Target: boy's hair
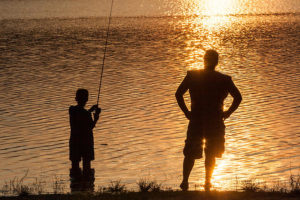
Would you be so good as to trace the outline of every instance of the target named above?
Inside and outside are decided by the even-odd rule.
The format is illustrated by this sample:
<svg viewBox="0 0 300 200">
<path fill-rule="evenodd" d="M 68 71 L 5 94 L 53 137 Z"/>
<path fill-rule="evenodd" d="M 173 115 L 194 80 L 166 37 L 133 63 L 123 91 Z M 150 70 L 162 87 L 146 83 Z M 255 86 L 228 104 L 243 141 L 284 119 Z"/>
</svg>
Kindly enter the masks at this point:
<svg viewBox="0 0 300 200">
<path fill-rule="evenodd" d="M 77 90 L 76 93 L 76 99 L 77 101 L 80 100 L 88 98 L 89 92 L 88 94 L 88 90 L 84 89 L 81 89 L 81 88 Z"/>
<path fill-rule="evenodd" d="M 217 51 L 210 49 L 212 50 L 208 50 L 205 52 L 204 59 L 208 64 L 209 62 L 209 67 L 214 67 L 218 64 L 219 54 L 218 55 Z"/>
</svg>

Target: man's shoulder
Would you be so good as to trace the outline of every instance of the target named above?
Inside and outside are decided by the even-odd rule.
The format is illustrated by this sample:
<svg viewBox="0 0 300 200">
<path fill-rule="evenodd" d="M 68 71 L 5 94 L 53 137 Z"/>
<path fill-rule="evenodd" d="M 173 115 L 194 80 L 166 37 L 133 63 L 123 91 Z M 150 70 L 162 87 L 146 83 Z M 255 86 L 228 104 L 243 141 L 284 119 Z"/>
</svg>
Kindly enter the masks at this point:
<svg viewBox="0 0 300 200">
<path fill-rule="evenodd" d="M 187 73 L 187 77 L 191 78 L 192 77 L 198 77 L 202 75 L 204 70 L 188 70 Z"/>
<path fill-rule="evenodd" d="M 191 70 L 187 71 L 187 76 L 190 77 L 202 77 L 200 76 L 206 77 L 208 75 L 210 77 L 214 77 L 220 79 L 227 80 L 231 80 L 231 76 L 228 75 L 220 72 L 218 71 L 214 71 L 211 73 L 208 74 L 204 71 L 206 70 L 200 69 L 202 70 Z"/>
<path fill-rule="evenodd" d="M 220 72 L 219 71 L 215 71 L 216 75 L 224 79 L 229 80 L 231 79 L 231 76 L 228 75 Z"/>
<path fill-rule="evenodd" d="M 191 69 L 193 70 L 188 70 L 187 73 L 190 74 L 199 74 L 203 72 L 205 70 L 201 69 Z"/>
</svg>

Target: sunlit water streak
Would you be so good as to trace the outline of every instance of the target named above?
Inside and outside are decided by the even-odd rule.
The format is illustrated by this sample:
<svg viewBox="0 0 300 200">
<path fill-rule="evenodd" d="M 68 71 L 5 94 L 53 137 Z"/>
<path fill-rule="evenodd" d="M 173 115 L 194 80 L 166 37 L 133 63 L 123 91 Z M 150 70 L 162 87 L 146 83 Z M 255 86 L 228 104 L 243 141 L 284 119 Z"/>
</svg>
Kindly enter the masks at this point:
<svg viewBox="0 0 300 200">
<path fill-rule="evenodd" d="M 107 185 L 110 181 L 120 179 L 134 189 L 137 180 L 146 177 L 177 189 L 181 179 L 182 153 L 187 126 L 187 122 L 176 103 L 174 94 L 179 84 L 189 69 L 202 68 L 202 58 L 205 49 L 214 48 L 221 54 L 219 70 L 232 76 L 243 96 L 243 101 L 239 109 L 226 122 L 226 151 L 222 159 L 218 160 L 215 175 L 213 180 L 217 189 L 232 189 L 236 179 L 241 180 L 252 178 L 268 181 L 286 180 L 290 173 L 298 174 L 300 169 L 299 84 L 300 40 L 298 36 L 300 29 L 300 15 L 271 15 L 247 16 L 235 16 L 156 18 L 114 18 L 109 43 L 100 104 L 103 109 L 100 120 L 94 132 L 96 160 L 92 164 L 96 171 L 96 185 Z M 68 107 L 74 104 L 74 94 L 77 88 L 82 87 L 86 88 L 91 92 L 89 106 L 96 102 L 97 88 L 107 20 L 102 18 L 88 18 L 84 19 L 4 20 L 0 21 L 1 28 L 0 33 L 0 100 L 0 185 L 16 176 L 21 177 L 29 169 L 28 181 L 35 177 L 41 177 L 49 182 L 57 175 L 68 181 L 70 163 L 68 159 L 68 142 L 69 134 Z M 204 175 L 203 160 L 197 162 L 191 177 L 191 184 L 202 184 Z"/>
</svg>

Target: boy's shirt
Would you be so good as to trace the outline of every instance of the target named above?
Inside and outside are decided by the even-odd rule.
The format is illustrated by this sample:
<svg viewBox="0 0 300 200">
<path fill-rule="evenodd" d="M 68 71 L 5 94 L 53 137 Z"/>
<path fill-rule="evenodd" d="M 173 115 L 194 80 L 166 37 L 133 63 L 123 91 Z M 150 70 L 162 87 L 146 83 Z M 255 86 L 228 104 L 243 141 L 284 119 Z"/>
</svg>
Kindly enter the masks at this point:
<svg viewBox="0 0 300 200">
<path fill-rule="evenodd" d="M 70 106 L 69 111 L 70 119 L 71 133 L 71 137 L 85 137 L 92 134 L 93 124 L 93 120 L 90 112 L 81 107 L 77 106 Z"/>
<path fill-rule="evenodd" d="M 77 106 L 70 106 L 69 111 L 70 119 L 71 133 L 69 143 L 69 151 L 70 149 L 69 159 L 72 161 L 80 161 L 82 157 L 82 159 L 90 160 L 94 160 L 94 145 L 93 132 L 92 130 L 94 126 L 94 123 L 90 112 L 81 107 Z"/>
</svg>

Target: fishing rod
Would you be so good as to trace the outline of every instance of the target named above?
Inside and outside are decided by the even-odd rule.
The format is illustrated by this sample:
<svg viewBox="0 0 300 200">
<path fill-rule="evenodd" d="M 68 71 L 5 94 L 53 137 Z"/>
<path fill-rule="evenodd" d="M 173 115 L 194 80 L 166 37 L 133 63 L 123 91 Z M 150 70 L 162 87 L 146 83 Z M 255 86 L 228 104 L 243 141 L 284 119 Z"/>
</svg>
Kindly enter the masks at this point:
<svg viewBox="0 0 300 200">
<path fill-rule="evenodd" d="M 99 104 L 99 100 L 100 94 L 102 83 L 103 75 L 105 63 L 106 54 L 108 42 L 110 27 L 112 15 L 113 6 L 114 0 L 112 0 L 111 3 L 111 7 L 110 12 L 108 25 L 107 30 L 106 40 L 105 45 L 103 57 L 102 64 L 102 68 L 100 78 L 98 91 L 97 104 L 97 105 Z"/>
</svg>

